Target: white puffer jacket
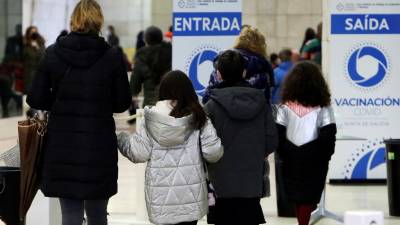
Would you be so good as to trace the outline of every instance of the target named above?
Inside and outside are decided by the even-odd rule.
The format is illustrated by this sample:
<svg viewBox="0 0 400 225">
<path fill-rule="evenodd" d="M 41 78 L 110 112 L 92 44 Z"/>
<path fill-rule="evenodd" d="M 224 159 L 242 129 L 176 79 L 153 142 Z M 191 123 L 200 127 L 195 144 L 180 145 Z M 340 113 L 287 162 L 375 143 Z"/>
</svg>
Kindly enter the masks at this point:
<svg viewBox="0 0 400 225">
<path fill-rule="evenodd" d="M 169 116 L 172 107 L 168 101 L 163 101 L 151 108 L 145 108 L 145 118 L 142 124 L 138 124 L 139 132 L 130 136 L 124 133 L 118 135 L 118 143 L 121 153 L 135 163 L 148 162 L 145 177 L 145 192 L 148 214 L 151 222 L 157 224 L 173 224 L 198 220 L 206 215 L 208 209 L 206 180 L 203 168 L 199 145 L 199 131 L 192 128 L 191 123 L 192 117 L 176 118 Z M 214 128 L 209 120 L 201 131 L 201 138 L 203 154 L 204 158 L 209 162 L 216 162 L 223 156 L 223 148 Z"/>
</svg>

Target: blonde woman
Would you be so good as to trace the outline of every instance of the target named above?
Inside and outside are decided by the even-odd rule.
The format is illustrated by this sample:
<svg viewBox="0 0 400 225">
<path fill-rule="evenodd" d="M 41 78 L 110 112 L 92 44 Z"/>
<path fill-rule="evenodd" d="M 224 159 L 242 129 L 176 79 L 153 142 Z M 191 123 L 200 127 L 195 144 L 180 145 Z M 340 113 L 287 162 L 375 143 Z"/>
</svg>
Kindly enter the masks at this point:
<svg viewBox="0 0 400 225">
<path fill-rule="evenodd" d="M 71 33 L 64 37 L 60 37 L 55 44 L 48 48 L 34 78 L 27 102 L 32 108 L 50 111 L 47 141 L 45 145 L 41 189 L 46 196 L 60 198 L 63 225 L 82 225 L 85 211 L 87 217 L 88 225 L 106 225 L 108 199 L 117 193 L 118 159 L 117 142 L 113 114 L 127 110 L 131 102 L 128 79 L 121 51 L 110 47 L 99 35 L 104 20 L 101 8 L 95 0 L 82 0 L 76 6 L 71 17 Z"/>
<path fill-rule="evenodd" d="M 245 70 L 246 70 L 244 75 L 247 82 L 253 87 L 264 91 L 265 97 L 269 103 L 270 97 L 270 89 L 274 84 L 273 74 L 273 70 L 271 65 L 267 59 L 267 46 L 265 36 L 256 28 L 252 27 L 248 25 L 244 25 L 239 36 L 237 38 L 233 49 L 237 51 L 244 57 L 245 61 Z M 210 94 L 210 90 L 216 88 L 220 88 L 221 80 L 217 73 L 217 69 L 211 74 L 208 88 L 206 89 L 205 94 L 203 98 L 203 103 L 205 103 L 209 100 Z M 219 54 L 214 60 L 214 65 L 217 65 Z"/>
</svg>

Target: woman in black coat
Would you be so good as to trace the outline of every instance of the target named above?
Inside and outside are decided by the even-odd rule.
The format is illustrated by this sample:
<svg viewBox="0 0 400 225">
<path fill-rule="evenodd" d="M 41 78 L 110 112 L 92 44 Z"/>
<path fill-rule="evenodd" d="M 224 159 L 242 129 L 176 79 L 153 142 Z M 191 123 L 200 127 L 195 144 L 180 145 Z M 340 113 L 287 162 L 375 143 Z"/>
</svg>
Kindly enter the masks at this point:
<svg viewBox="0 0 400 225">
<path fill-rule="evenodd" d="M 299 225 L 308 225 L 311 213 L 316 207 L 321 197 L 325 184 L 329 163 L 331 156 L 334 152 L 335 145 L 336 125 L 333 111 L 330 105 L 331 100 L 331 96 L 327 85 L 318 66 L 314 63 L 305 61 L 297 64 L 289 73 L 283 85 L 282 94 L 282 105 L 279 106 L 276 119 L 279 135 L 279 146 L 277 151 L 282 162 L 282 174 L 284 182 L 284 190 L 288 199 L 296 204 L 296 209 Z"/>
<path fill-rule="evenodd" d="M 113 113 L 119 113 L 127 110 L 131 102 L 131 97 L 126 69 L 121 52 L 109 46 L 104 39 L 98 36 L 103 23 L 103 18 L 100 6 L 94 0 L 81 0 L 76 7 L 71 18 L 71 27 L 72 33 L 64 37 L 59 38 L 56 43 L 48 48 L 33 81 L 32 87 L 29 93 L 27 101 L 30 106 L 35 109 L 50 111 L 47 138 L 44 151 L 41 190 L 46 196 L 60 198 L 63 220 L 63 225 L 82 225 L 85 207 L 89 225 L 107 225 L 107 209 L 108 199 L 117 193 L 118 161 L 117 143 Z"/>
</svg>

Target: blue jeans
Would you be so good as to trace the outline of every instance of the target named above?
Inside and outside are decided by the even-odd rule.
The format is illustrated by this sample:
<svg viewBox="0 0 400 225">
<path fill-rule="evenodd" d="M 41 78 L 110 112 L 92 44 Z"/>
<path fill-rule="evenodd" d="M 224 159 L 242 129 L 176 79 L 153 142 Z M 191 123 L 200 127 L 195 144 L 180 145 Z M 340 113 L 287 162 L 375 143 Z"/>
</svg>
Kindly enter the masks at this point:
<svg viewBox="0 0 400 225">
<path fill-rule="evenodd" d="M 88 225 L 108 225 L 107 216 L 107 210 L 108 200 L 78 200 L 64 199 L 60 199 L 60 202 L 62 214 L 62 225 L 83 225 L 84 213 L 85 211 L 86 213 Z"/>
</svg>

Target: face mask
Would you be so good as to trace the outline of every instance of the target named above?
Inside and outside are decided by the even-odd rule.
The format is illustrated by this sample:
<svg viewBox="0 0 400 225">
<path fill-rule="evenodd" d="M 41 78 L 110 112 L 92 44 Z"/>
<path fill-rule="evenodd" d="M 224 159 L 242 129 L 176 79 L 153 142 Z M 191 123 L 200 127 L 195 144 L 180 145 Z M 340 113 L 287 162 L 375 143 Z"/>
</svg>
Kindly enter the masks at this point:
<svg viewBox="0 0 400 225">
<path fill-rule="evenodd" d="M 36 32 L 35 32 L 31 34 L 31 39 L 33 40 L 37 40 L 39 38 L 39 34 Z"/>
</svg>

